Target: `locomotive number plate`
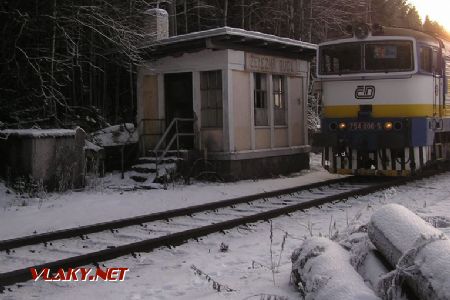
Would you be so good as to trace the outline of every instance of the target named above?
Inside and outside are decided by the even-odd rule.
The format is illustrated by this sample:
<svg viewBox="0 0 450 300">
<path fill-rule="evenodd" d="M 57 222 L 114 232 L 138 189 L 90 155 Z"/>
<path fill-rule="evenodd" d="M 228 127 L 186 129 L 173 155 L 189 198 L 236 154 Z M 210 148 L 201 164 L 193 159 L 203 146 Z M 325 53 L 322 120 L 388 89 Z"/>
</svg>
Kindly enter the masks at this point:
<svg viewBox="0 0 450 300">
<path fill-rule="evenodd" d="M 382 130 L 383 127 L 381 122 L 350 122 L 349 125 L 348 129 L 352 131 L 365 130 Z"/>
</svg>

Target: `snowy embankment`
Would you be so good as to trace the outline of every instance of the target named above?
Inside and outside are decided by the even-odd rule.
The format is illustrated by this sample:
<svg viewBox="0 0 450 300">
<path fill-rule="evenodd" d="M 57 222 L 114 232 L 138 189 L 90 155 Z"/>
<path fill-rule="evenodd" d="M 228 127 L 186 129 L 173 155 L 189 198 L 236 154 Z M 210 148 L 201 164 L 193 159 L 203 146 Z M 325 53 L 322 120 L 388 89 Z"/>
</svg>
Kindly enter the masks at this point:
<svg viewBox="0 0 450 300">
<path fill-rule="evenodd" d="M 380 209 L 372 215 L 368 228 L 368 233 L 372 242 L 392 266 L 397 268 L 385 278 L 387 288 L 386 297 L 394 293 L 393 288 L 398 286 L 398 279 L 405 279 L 409 286 L 420 299 L 431 300 L 450 299 L 450 242 L 443 232 L 433 227 L 418 216 L 406 208 L 396 204 L 389 204 Z"/>
</svg>

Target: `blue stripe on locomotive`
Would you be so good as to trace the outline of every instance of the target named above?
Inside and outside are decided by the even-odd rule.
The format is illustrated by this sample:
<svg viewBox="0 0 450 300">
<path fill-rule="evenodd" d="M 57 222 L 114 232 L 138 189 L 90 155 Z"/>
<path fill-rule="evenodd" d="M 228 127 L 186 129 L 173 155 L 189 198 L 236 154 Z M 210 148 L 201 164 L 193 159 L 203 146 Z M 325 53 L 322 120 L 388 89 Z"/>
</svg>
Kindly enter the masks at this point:
<svg viewBox="0 0 450 300">
<path fill-rule="evenodd" d="M 364 149 L 371 151 L 382 148 L 399 148 L 410 147 L 429 146 L 433 145 L 435 133 L 435 128 L 439 125 L 441 130 L 447 131 L 450 130 L 450 119 L 444 119 L 444 123 L 438 124 L 433 118 L 374 118 L 366 119 L 342 118 L 336 119 L 322 119 L 322 137 L 321 146 L 347 146 L 356 149 Z M 328 127 L 333 123 L 337 125 L 343 122 L 347 124 L 354 122 L 377 122 L 383 125 L 387 122 L 395 123 L 399 121 L 402 125 L 402 129 L 392 129 L 387 132 L 384 128 L 377 130 L 351 130 L 347 129 L 343 130 L 338 129 L 332 130 Z"/>
</svg>

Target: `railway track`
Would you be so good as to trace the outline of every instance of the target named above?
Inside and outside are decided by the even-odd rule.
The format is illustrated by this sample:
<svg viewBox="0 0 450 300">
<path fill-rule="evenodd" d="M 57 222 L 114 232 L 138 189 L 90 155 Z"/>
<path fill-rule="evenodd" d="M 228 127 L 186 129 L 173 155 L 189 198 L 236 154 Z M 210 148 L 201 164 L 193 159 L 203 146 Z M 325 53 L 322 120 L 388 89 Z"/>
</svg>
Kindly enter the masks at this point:
<svg viewBox="0 0 450 300">
<path fill-rule="evenodd" d="M 30 268 L 42 269 L 49 268 L 53 271 L 63 268 L 72 268 L 92 264 L 139 252 L 147 252 L 163 246 L 176 246 L 188 240 L 261 220 L 265 220 L 296 211 L 337 201 L 341 201 L 351 197 L 366 195 L 392 186 L 404 184 L 412 180 L 411 178 L 359 178 L 349 177 L 278 191 L 254 195 L 169 211 L 76 228 L 8 240 L 0 241 L 0 287 L 31 280 Z"/>
</svg>

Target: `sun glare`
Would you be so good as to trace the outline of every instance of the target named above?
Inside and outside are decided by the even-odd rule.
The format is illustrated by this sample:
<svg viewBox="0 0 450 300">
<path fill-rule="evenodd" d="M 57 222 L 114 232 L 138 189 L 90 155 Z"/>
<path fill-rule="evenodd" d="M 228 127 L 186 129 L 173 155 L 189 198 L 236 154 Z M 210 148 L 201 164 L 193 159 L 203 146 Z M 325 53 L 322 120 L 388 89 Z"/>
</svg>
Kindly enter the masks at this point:
<svg viewBox="0 0 450 300">
<path fill-rule="evenodd" d="M 444 26 L 446 30 L 450 32 L 450 20 L 449 16 L 450 2 L 449 0 L 409 0 L 409 4 L 410 3 L 415 6 L 421 17 L 423 22 L 427 14 L 431 20 L 439 22 L 443 26 Z"/>
</svg>

